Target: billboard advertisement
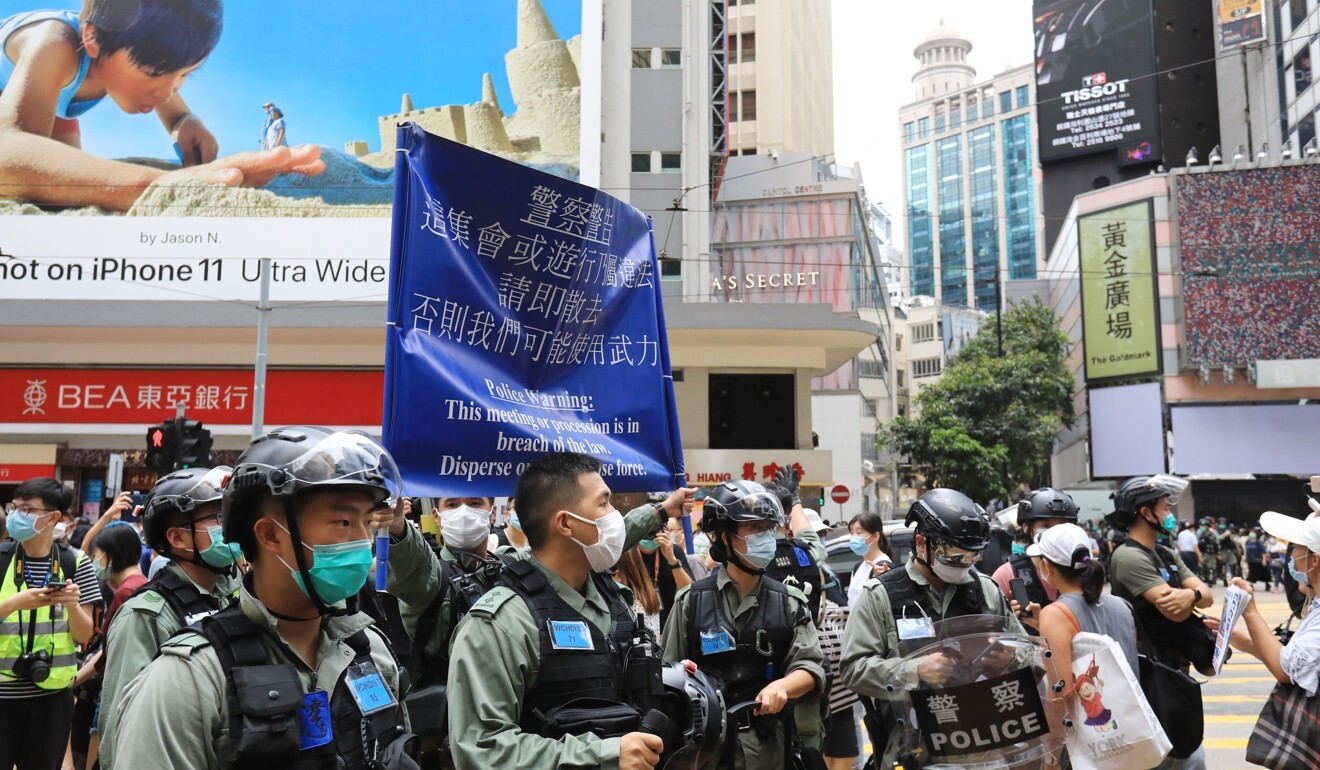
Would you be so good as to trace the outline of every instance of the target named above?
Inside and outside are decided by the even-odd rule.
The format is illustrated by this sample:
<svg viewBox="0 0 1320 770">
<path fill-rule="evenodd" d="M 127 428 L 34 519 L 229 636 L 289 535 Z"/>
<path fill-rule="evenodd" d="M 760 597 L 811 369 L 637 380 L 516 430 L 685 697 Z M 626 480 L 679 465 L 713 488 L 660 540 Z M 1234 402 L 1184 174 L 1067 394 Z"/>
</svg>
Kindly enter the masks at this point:
<svg viewBox="0 0 1320 770">
<path fill-rule="evenodd" d="M 942 315 L 942 327 L 943 349 L 946 362 L 951 360 L 960 353 L 963 347 L 976 337 L 984 320 L 984 314 L 945 311 Z"/>
<path fill-rule="evenodd" d="M 114 0 L 8 3 L 0 16 L 0 33 L 15 74 L 0 74 L 0 115 L 17 126 L 0 134 L 0 248 L 11 260 L 0 260 L 0 298 L 254 300 L 258 295 L 257 266 L 260 258 L 272 258 L 272 301 L 385 301 L 397 123 L 413 122 L 436 134 L 571 180 L 579 178 L 584 8 L 595 0 L 399 0 L 386 10 L 340 0 L 287 0 L 275 6 L 232 0 Z"/>
<path fill-rule="evenodd" d="M 1216 12 L 1215 17 L 1218 47 L 1220 51 L 1266 40 L 1264 5 L 1264 0 L 1215 0 Z"/>
<path fill-rule="evenodd" d="M 1157 284 L 1151 200 L 1141 201 L 1079 217 L 1078 230 L 1085 375 L 1087 382 L 1128 379 L 1158 374 L 1160 370 L 1160 341 Z"/>
<path fill-rule="evenodd" d="M 1149 76 L 1156 70 L 1151 0 L 1036 0 L 1034 4 L 1037 108 L 1042 163 L 1102 151 L 1118 151 L 1121 162 L 1138 163 L 1158 160 L 1160 151 L 1156 79 Z"/>
<path fill-rule="evenodd" d="M 1307 165 L 1187 175 L 1177 178 L 1178 235 L 1185 311 L 1185 333 L 1188 359 L 1192 364 L 1243 365 L 1266 361 L 1320 358 L 1320 313 L 1315 304 L 1316 275 L 1320 275 L 1320 221 L 1315 217 L 1314 201 L 1320 193 L 1320 167 Z"/>
</svg>

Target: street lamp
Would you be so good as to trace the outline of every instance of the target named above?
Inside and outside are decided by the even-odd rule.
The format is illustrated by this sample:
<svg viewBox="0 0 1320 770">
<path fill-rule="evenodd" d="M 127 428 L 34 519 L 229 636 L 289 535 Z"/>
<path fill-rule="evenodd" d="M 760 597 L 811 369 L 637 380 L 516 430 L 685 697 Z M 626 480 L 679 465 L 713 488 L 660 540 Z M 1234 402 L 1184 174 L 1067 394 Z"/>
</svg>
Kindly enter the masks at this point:
<svg viewBox="0 0 1320 770">
<path fill-rule="evenodd" d="M 1239 144 L 1235 150 L 1232 158 L 1231 169 L 1236 169 L 1238 163 L 1244 160 L 1246 156 L 1246 149 L 1245 145 Z"/>
<path fill-rule="evenodd" d="M 1212 149 L 1209 156 L 1208 163 L 1211 168 L 1217 163 L 1222 164 L 1221 146 L 1217 144 Z"/>
<path fill-rule="evenodd" d="M 1293 142 L 1290 138 L 1284 144 L 1281 151 L 1281 157 L 1284 162 L 1293 158 Z"/>
<path fill-rule="evenodd" d="M 1320 144 L 1317 143 L 1317 138 L 1313 137 L 1304 147 L 1304 156 L 1309 161 L 1320 155 Z"/>
<path fill-rule="evenodd" d="M 1189 167 L 1197 165 L 1199 162 L 1196 146 L 1192 146 L 1189 150 L 1186 156 L 1185 165 Z"/>
</svg>

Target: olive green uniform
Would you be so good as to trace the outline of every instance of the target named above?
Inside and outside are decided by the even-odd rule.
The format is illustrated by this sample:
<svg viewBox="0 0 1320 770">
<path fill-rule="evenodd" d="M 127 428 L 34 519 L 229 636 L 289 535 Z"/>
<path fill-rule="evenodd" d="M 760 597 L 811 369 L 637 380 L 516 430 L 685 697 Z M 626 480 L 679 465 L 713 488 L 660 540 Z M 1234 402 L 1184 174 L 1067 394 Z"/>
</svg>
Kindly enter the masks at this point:
<svg viewBox="0 0 1320 770">
<path fill-rule="evenodd" d="M 217 770 L 228 765 L 230 750 L 230 719 L 225 675 L 215 651 L 205 637 L 190 629 L 163 643 L 159 656 L 125 689 L 113 749 L 117 764 L 128 769 L 169 767 L 173 770 Z M 273 664 L 293 664 L 305 691 L 323 689 L 333 698 L 338 681 L 356 655 L 345 640 L 364 628 L 371 645 L 371 658 L 396 700 L 400 700 L 398 667 L 383 636 L 373 627 L 371 618 L 363 613 L 323 619 L 315 669 L 310 668 L 278 634 L 276 620 L 256 597 L 245 588 L 240 593 L 242 611 L 265 632 L 260 635 Z"/>
<path fill-rule="evenodd" d="M 816 690 L 798 701 L 818 710 L 818 699 L 824 677 L 823 658 L 815 622 L 805 622 L 794 627 L 792 642 L 784 663 L 785 670 L 776 679 L 798 670 L 808 671 L 816 681 Z M 766 769 L 773 770 L 784 767 L 785 751 L 781 738 L 771 744 L 763 743 L 754 730 L 735 731 L 740 743 L 734 754 L 734 770 Z M 722 599 L 725 616 L 732 621 L 740 639 L 756 631 L 747 627 L 759 603 L 756 591 L 743 596 L 738 586 L 729 576 L 727 566 L 721 565 L 717 574 L 716 583 Z M 667 661 L 681 661 L 689 656 L 687 619 L 691 598 L 690 587 L 685 587 L 676 593 L 675 604 L 663 633 L 664 645 L 663 657 Z M 796 588 L 788 586 L 790 614 L 795 617 L 806 609 L 807 597 Z M 794 709 L 794 704 L 790 703 L 785 710 Z"/>
<path fill-rule="evenodd" d="M 585 767 L 618 770 L 620 742 L 619 738 L 602 739 L 593 734 L 569 736 L 556 740 L 520 731 L 524 694 L 530 691 L 539 673 L 541 634 L 527 605 L 511 588 L 500 586 L 489 590 L 459 624 L 451 647 L 448 686 L 449 729 L 453 761 L 458 770 L 497 768 L 525 770 L 547 770 L 564 767 Z M 562 600 L 600 630 L 609 630 L 611 618 L 608 603 L 589 578 L 580 593 L 542 563 L 528 549 L 513 552 L 514 559 L 530 561 Z M 653 508 L 645 507 L 654 533 L 659 523 Z M 629 514 L 629 540 L 633 540 L 635 511 Z M 625 591 L 625 600 L 631 607 L 632 599 Z"/>
<path fill-rule="evenodd" d="M 917 662 L 900 660 L 900 640 L 888 595 L 881 581 L 871 580 L 864 585 L 847 622 L 840 661 L 840 682 L 860 695 L 875 698 L 891 698 L 886 688 L 890 683 L 903 690 L 914 690 L 918 687 Z M 973 569 L 973 578 L 981 582 L 981 592 L 985 599 L 988 613 L 1005 618 L 1008 632 L 1019 634 L 1026 633 L 1001 591 L 990 577 Z M 924 592 L 925 605 L 937 609 L 933 616 L 943 617 L 958 591 L 952 584 L 939 593 L 916 568 L 915 560 L 909 558 L 905 566 L 909 576 Z M 897 747 L 891 742 L 879 767 L 890 767 L 897 755 Z"/>
<path fill-rule="evenodd" d="M 102 679 L 101 705 L 98 729 L 101 736 L 100 765 L 105 770 L 114 765 L 113 738 L 120 712 L 120 700 L 127 685 L 155 658 L 160 647 L 184 626 L 183 621 L 161 595 L 153 591 L 145 591 L 124 602 L 116 613 L 106 636 L 106 664 Z M 239 580 L 222 575 L 209 595 L 222 607 L 239 588 Z M 176 563 L 171 562 L 162 569 L 173 571 L 185 581 L 193 582 Z M 198 591 L 208 594 L 198 585 Z"/>
</svg>

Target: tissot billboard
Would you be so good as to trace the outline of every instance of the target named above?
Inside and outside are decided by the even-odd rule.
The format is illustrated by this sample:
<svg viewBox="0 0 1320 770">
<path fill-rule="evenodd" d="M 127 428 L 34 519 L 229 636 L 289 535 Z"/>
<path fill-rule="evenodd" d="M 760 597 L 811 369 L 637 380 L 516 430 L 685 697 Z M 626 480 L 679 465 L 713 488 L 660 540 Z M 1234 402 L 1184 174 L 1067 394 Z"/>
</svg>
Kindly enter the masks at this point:
<svg viewBox="0 0 1320 770">
<path fill-rule="evenodd" d="M 1138 163 L 1157 160 L 1160 154 L 1155 55 L 1151 0 L 1037 0 L 1034 4 L 1037 99 L 1041 160 L 1045 162 L 1104 151 L 1117 151 L 1121 163 Z"/>
</svg>

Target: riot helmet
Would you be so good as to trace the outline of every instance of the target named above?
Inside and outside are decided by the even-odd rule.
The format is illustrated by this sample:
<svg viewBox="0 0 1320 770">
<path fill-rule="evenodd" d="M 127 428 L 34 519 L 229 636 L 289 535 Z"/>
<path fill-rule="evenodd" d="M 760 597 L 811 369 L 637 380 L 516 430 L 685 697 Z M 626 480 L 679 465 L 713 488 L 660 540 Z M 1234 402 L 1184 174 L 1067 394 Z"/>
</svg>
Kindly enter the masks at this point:
<svg viewBox="0 0 1320 770">
<path fill-rule="evenodd" d="M 1168 497 L 1170 505 L 1176 504 L 1189 484 L 1187 480 L 1166 474 L 1157 474 L 1152 476 L 1135 476 L 1124 481 L 1113 495 L 1115 510 L 1104 518 L 1113 526 L 1127 531 L 1137 519 L 1142 506 L 1153 506 L 1161 498 Z"/>
<path fill-rule="evenodd" d="M 204 504 L 222 502 L 224 485 L 233 471 L 228 465 L 214 468 L 191 468 L 173 472 L 158 480 L 143 503 L 142 532 L 146 545 L 153 551 L 177 560 L 184 559 L 221 573 L 229 571 L 229 566 L 218 567 L 203 560 L 196 553 L 189 559 L 171 551 L 166 534 L 171 527 L 184 527 L 183 517 L 187 516 L 187 526 L 195 536 L 196 512 Z"/>
<path fill-rule="evenodd" d="M 911 506 L 905 520 L 905 525 L 916 524 L 916 533 L 930 540 L 946 543 L 968 551 L 979 552 L 985 549 L 988 544 L 990 533 L 990 524 L 984 509 L 961 492 L 944 488 L 936 488 L 925 493 Z"/>
<path fill-rule="evenodd" d="M 721 688 L 689 659 L 679 662 L 664 662 L 662 670 L 663 693 L 660 709 L 669 719 L 663 738 L 665 748 L 657 767 L 675 767 L 693 770 L 714 770 L 722 756 L 724 742 L 727 732 L 727 712 Z"/>
<path fill-rule="evenodd" d="M 1016 523 L 1029 530 L 1033 522 L 1048 519 L 1056 519 L 1071 523 L 1078 522 L 1078 509 L 1071 496 L 1060 490 L 1049 487 L 1042 487 L 1031 492 L 1017 504 Z"/>
<path fill-rule="evenodd" d="M 711 557 L 720 562 L 734 561 L 740 569 L 750 573 L 763 574 L 764 568 L 749 564 L 747 559 L 740 556 L 732 543 L 732 538 L 738 536 L 739 525 L 745 523 L 767 522 L 773 530 L 785 525 L 785 515 L 779 500 L 759 483 L 739 480 L 721 483 L 709 492 L 703 504 L 702 530 L 711 537 Z"/>
</svg>

